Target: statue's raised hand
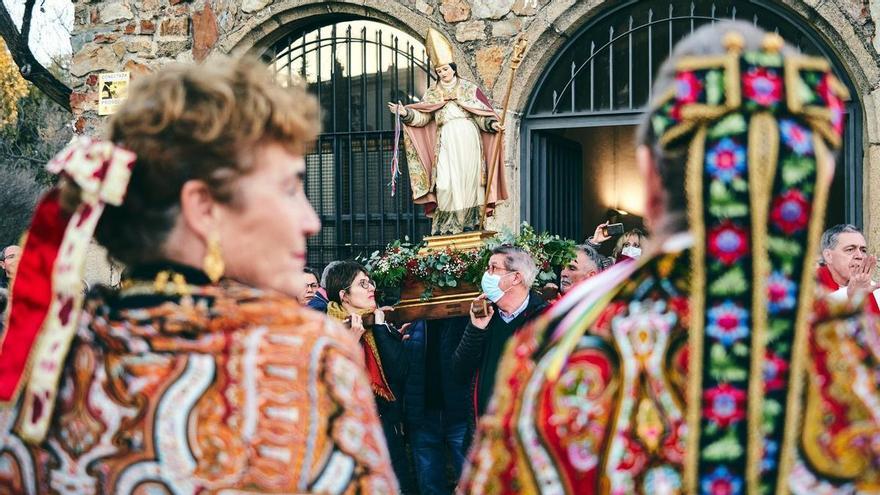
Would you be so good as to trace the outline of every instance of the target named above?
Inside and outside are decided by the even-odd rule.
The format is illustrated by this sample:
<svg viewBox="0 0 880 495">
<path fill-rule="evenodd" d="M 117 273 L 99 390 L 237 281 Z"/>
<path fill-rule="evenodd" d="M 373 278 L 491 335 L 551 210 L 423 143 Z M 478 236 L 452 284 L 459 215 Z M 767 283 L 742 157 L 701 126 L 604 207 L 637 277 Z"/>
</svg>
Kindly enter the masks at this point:
<svg viewBox="0 0 880 495">
<path fill-rule="evenodd" d="M 407 112 L 406 108 L 402 104 L 399 100 L 396 104 L 392 102 L 388 102 L 388 108 L 392 113 L 396 113 L 401 116 L 405 116 Z"/>
</svg>

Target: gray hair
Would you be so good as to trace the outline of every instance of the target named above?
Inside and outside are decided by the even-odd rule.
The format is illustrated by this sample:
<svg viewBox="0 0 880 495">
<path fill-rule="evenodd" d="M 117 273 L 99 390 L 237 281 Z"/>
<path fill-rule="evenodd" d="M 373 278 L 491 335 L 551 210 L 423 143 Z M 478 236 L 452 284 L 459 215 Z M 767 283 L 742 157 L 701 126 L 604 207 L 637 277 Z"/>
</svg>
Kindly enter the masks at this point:
<svg viewBox="0 0 880 495">
<path fill-rule="evenodd" d="M 504 265 L 506 270 L 519 272 L 523 276 L 526 287 L 531 287 L 537 276 L 538 270 L 534 261 L 528 252 L 518 247 L 512 246 L 501 246 L 492 250 L 492 256 L 497 254 L 505 256 Z"/>
<path fill-rule="evenodd" d="M 600 272 L 604 270 L 606 266 L 605 261 L 605 257 L 603 256 L 591 246 L 584 244 L 575 246 L 576 251 L 583 253 L 594 264 L 596 268 Z"/>
<path fill-rule="evenodd" d="M 342 260 L 331 261 L 331 262 L 327 264 L 322 273 L 320 280 L 320 286 L 326 289 L 326 285 L 328 273 L 330 272 L 333 267 L 343 262 Z"/>
<path fill-rule="evenodd" d="M 829 249 L 833 249 L 837 246 L 839 235 L 845 233 L 854 233 L 863 234 L 859 228 L 851 224 L 838 224 L 826 230 L 822 235 L 820 245 L 819 262 L 824 265 L 826 261 L 823 254 L 824 250 Z"/>
<path fill-rule="evenodd" d="M 741 21 L 723 21 L 703 26 L 676 44 L 671 55 L 661 66 L 654 80 L 652 95 L 656 97 L 650 106 L 651 110 L 644 113 L 636 133 L 637 145 L 647 145 L 651 150 L 655 167 L 660 177 L 667 200 L 666 213 L 676 228 L 687 229 L 686 201 L 684 184 L 688 147 L 671 145 L 666 149 L 661 148 L 657 142 L 659 137 L 653 134 L 652 119 L 661 97 L 675 84 L 676 64 L 684 57 L 695 56 L 724 55 L 727 51 L 722 41 L 727 32 L 737 32 L 744 38 L 744 52 L 761 50 L 763 40 L 767 32 L 747 22 Z M 785 56 L 800 54 L 799 50 L 786 42 L 780 52 Z"/>
</svg>

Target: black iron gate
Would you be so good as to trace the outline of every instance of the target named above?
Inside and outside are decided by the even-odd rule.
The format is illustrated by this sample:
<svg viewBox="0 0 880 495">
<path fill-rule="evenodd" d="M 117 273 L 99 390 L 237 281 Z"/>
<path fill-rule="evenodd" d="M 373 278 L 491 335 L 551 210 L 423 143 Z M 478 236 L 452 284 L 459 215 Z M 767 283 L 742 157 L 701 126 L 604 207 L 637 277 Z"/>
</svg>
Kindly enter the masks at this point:
<svg viewBox="0 0 880 495">
<path fill-rule="evenodd" d="M 806 53 L 826 57 L 831 61 L 837 76 L 856 95 L 853 85 L 833 52 L 809 24 L 778 2 L 758 0 L 725 1 L 655 0 L 624 1 L 593 18 L 562 48 L 537 85 L 525 113 L 522 128 L 522 216 L 534 223 L 547 216 L 548 204 L 541 199 L 557 194 L 552 187 L 535 195 L 534 179 L 548 172 L 531 170 L 525 167 L 543 166 L 541 159 L 534 159 L 535 153 L 546 154 L 547 150 L 533 150 L 533 134 L 550 130 L 637 124 L 649 100 L 655 72 L 670 53 L 675 43 L 702 25 L 726 19 L 744 20 L 770 31 L 775 31 Z M 862 219 L 862 116 L 859 100 L 855 98 L 846 106 L 847 120 L 843 147 L 831 194 L 844 208 L 830 208 L 826 219 L 830 224 L 845 221 L 861 225 Z"/>
<path fill-rule="evenodd" d="M 416 102 L 425 91 L 430 78 L 425 50 L 421 42 L 396 29 L 373 21 L 351 20 L 292 33 L 275 44 L 266 55 L 280 75 L 305 82 L 321 103 L 323 132 L 319 137 L 313 153 L 307 155 L 307 192 L 322 221 L 322 231 L 309 242 L 309 265 L 320 267 L 333 260 L 368 254 L 394 240 L 408 238 L 417 242 L 430 231 L 430 220 L 412 202 L 405 156 L 401 142 L 399 158 L 402 173 L 397 182 L 397 192 L 393 198 L 390 191 L 394 138 L 394 119 L 385 106 L 388 101 Z"/>
<path fill-rule="evenodd" d="M 531 224 L 539 231 L 548 231 L 568 238 L 577 239 L 581 237 L 581 194 L 583 183 L 582 149 L 579 143 L 545 131 L 538 131 L 531 134 L 531 202 L 543 205 L 531 219 Z"/>
</svg>

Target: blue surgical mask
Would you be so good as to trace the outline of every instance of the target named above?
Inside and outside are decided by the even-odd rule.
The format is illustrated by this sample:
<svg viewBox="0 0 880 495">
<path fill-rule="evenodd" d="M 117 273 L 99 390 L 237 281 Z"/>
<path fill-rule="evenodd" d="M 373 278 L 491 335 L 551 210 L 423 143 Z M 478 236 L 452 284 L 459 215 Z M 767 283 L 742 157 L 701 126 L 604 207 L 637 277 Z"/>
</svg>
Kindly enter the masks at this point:
<svg viewBox="0 0 880 495">
<path fill-rule="evenodd" d="M 492 303 L 497 303 L 504 295 L 506 291 L 500 288 L 500 282 L 503 276 L 490 274 L 488 272 L 484 272 L 481 281 L 481 288 L 483 292 Z M 504 276 L 511 274 L 509 273 Z"/>
</svg>

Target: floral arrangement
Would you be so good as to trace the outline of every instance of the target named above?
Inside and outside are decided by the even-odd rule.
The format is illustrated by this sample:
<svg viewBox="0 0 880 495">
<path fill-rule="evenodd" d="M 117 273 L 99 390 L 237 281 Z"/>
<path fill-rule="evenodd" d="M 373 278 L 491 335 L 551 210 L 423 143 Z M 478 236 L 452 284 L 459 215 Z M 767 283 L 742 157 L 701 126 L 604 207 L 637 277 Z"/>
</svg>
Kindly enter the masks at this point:
<svg viewBox="0 0 880 495">
<path fill-rule="evenodd" d="M 361 259 L 380 290 L 387 291 L 402 287 L 405 283 L 422 283 L 425 288 L 421 298 L 426 299 L 431 297 L 435 288 L 455 288 L 467 284 L 479 286 L 481 278 L 488 265 L 492 249 L 502 245 L 512 245 L 522 248 L 532 256 L 539 270 L 534 284 L 539 287 L 556 279 L 556 271 L 576 257 L 575 242 L 545 233 L 538 234 L 530 225 L 524 222 L 518 235 L 507 231 L 498 234 L 480 248 L 458 251 L 450 249 L 436 251 L 420 256 L 419 251 L 422 245 L 413 245 L 407 242 L 396 241 L 388 245 L 385 250 L 373 252 L 369 257 Z"/>
</svg>

